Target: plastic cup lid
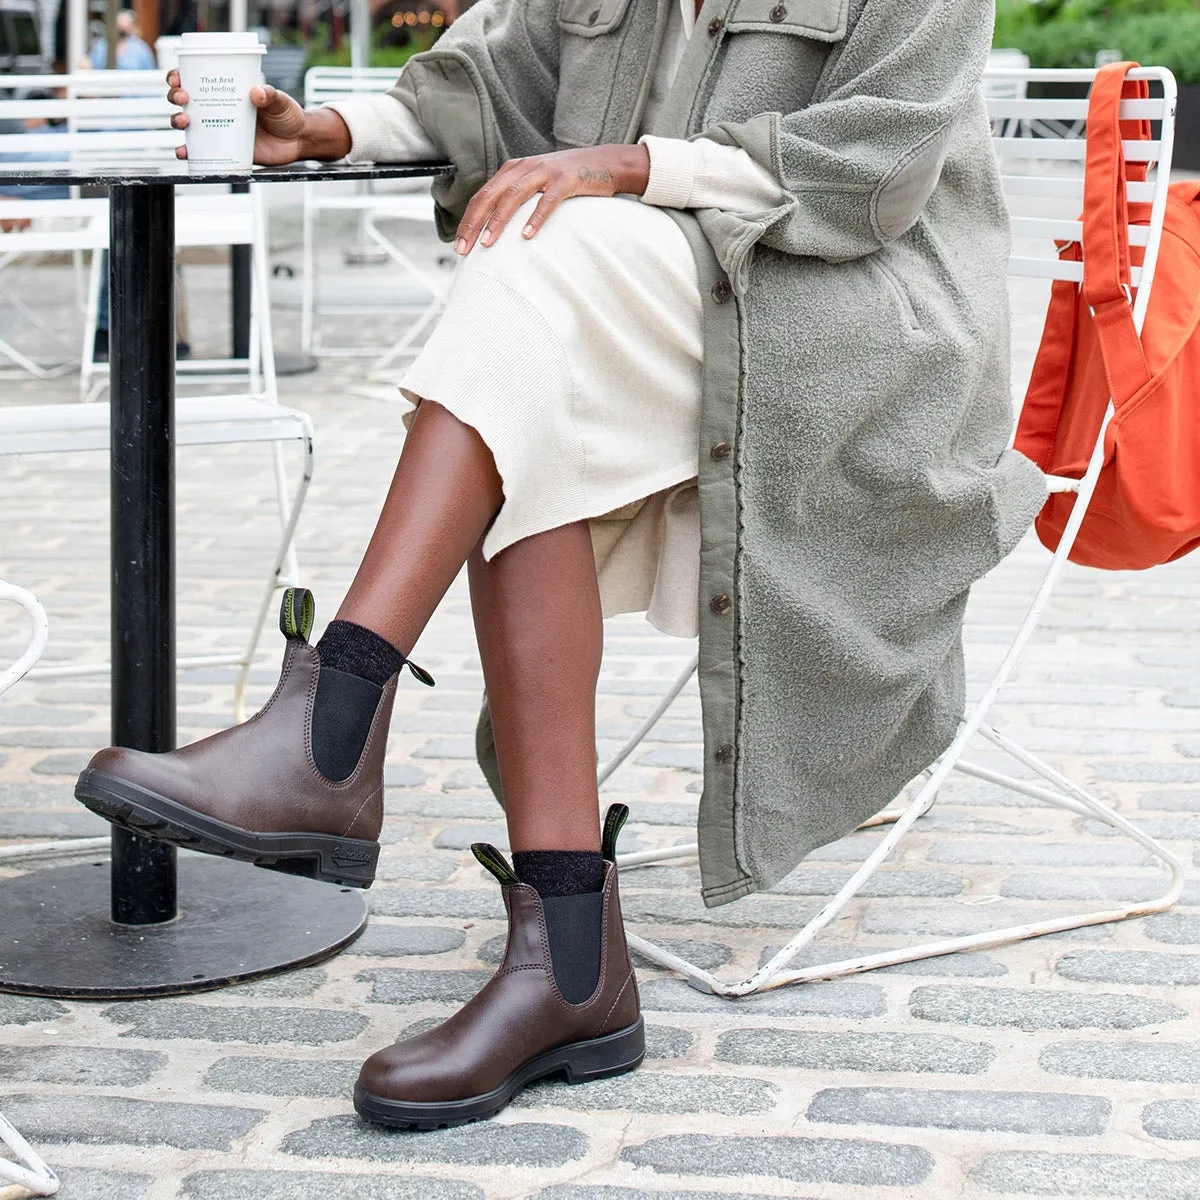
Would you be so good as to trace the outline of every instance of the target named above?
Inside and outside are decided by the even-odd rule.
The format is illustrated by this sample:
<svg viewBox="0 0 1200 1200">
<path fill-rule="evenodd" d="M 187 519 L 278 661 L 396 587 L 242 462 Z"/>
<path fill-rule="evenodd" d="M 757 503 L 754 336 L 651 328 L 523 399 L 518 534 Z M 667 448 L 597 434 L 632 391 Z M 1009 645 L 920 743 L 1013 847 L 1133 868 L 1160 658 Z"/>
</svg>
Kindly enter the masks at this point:
<svg viewBox="0 0 1200 1200">
<path fill-rule="evenodd" d="M 194 32 L 183 34 L 180 40 L 179 51 L 225 52 L 230 51 L 260 51 L 265 52 L 266 48 L 254 32 Z"/>
</svg>

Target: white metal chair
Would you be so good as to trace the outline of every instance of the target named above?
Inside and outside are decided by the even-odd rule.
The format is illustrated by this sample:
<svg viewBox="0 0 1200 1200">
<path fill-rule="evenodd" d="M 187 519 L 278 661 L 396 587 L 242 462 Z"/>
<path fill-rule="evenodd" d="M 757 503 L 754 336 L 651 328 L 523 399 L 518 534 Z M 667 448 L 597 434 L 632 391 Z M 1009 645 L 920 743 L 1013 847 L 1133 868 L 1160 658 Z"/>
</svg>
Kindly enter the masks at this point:
<svg viewBox="0 0 1200 1200">
<path fill-rule="evenodd" d="M 17 122 L 33 119 L 61 122 L 58 129 L 0 135 L 0 157 L 38 155 L 73 163 L 101 160 L 119 155 L 123 162 L 169 158 L 180 136 L 169 127 L 170 106 L 166 102 L 164 83 L 158 72 L 82 72 L 71 75 L 35 75 L 5 76 L 4 84 L 11 97 L 0 98 L 0 119 Z M 32 217 L 31 228 L 0 235 L 0 272 L 29 255 L 70 253 L 75 263 L 79 306 L 86 309 L 83 258 L 89 251 L 95 259 L 107 243 L 100 238 L 107 221 L 91 221 L 97 212 L 105 213 L 104 201 L 80 201 L 80 189 L 72 186 L 64 199 L 38 201 L 37 209 L 16 199 L 2 200 L 6 217 Z M 72 368 L 71 360 L 43 364 L 4 341 L 0 355 L 36 378 L 52 378 Z M 56 335 L 33 307 L 9 289 L 4 297 L 28 322 Z M 80 363 L 90 364 L 92 331 L 85 328 Z M 29 99 L 29 93 L 50 91 L 66 93 L 49 99 Z"/>
<path fill-rule="evenodd" d="M 1096 796 L 995 728 L 987 718 L 1034 631 L 1065 564 L 1094 491 L 1104 457 L 1104 432 L 1114 412 L 1110 404 L 1084 479 L 1046 477 L 1047 493 L 1073 492 L 1076 496 L 1071 518 L 1017 632 L 980 700 L 969 709 L 951 746 L 909 791 L 905 806 L 880 813 L 867 826 L 893 826 L 846 883 L 800 931 L 750 977 L 728 982 L 669 950 L 631 934 L 628 942 L 649 960 L 679 972 L 697 989 L 727 997 L 743 996 L 786 985 L 822 980 L 964 950 L 983 950 L 1038 936 L 1164 911 L 1175 903 L 1183 886 L 1183 865 L 1170 851 L 1102 803 Z M 1171 883 L 1163 894 L 1139 902 L 796 969 L 789 964 L 839 915 L 922 815 L 929 811 L 952 770 L 1038 801 L 1103 823 L 1136 841 L 1170 871 Z M 1153 182 L 1127 184 L 1130 200 L 1153 205 L 1150 226 L 1129 229 L 1130 243 L 1145 246 L 1144 265 L 1133 272 L 1135 322 L 1140 331 L 1147 310 L 1161 238 L 1174 137 L 1176 84 L 1169 70 L 1144 67 L 1130 76 L 1158 84 L 1162 97 L 1122 103 L 1122 118 L 1161 121 L 1160 140 L 1125 143 L 1127 160 L 1159 164 Z M 1018 137 L 1003 133 L 994 139 L 1006 193 L 1019 208 L 1033 200 L 1047 202 L 1072 214 L 1082 212 L 1085 141 Z M 1020 245 L 1009 263 L 1011 276 L 1082 282 L 1082 264 L 1060 261 L 1056 241 L 1081 239 L 1081 221 L 1041 215 L 1014 217 L 1013 232 L 1022 243 L 1036 238 L 1040 255 Z M 1087 100 L 1028 99 L 1011 87 L 988 101 L 989 116 L 1003 131 L 1012 120 L 1073 122 L 1087 120 Z M 1040 778 L 1034 783 L 964 760 L 963 755 L 976 735 Z M 697 669 L 694 661 L 643 725 L 600 774 L 602 784 L 645 738 Z M 1028 82 L 1089 83 L 1095 71 L 1009 70 L 988 83 L 1023 85 Z M 694 856 L 697 846 L 691 844 L 621 856 L 625 868 Z"/>
<path fill-rule="evenodd" d="M 1023 72 L 1029 68 L 1030 61 L 1027 55 L 1018 49 L 999 48 L 991 51 L 988 57 L 988 73 L 984 76 L 983 87 L 985 98 L 989 100 L 1024 99 L 1027 91 L 1027 79 Z M 1020 132 L 1028 136 L 1030 132 L 1028 122 L 1016 117 L 993 121 L 993 133 L 998 136 L 1013 136 Z M 1008 74 L 1000 74 L 1007 69 Z"/>
<path fill-rule="evenodd" d="M 183 397 L 176 401 L 176 439 L 179 446 L 265 442 L 272 447 L 275 485 L 280 505 L 281 535 L 268 570 L 263 594 L 245 652 L 181 658 L 179 667 L 234 665 L 241 667 L 235 683 L 235 713 L 242 718 L 244 686 L 271 606 L 273 593 L 295 569 L 291 559 L 295 533 L 313 471 L 313 429 L 308 414 L 280 405 L 271 344 L 270 310 L 267 297 L 268 275 L 261 189 L 252 186 L 250 194 L 179 199 L 184 215 L 193 202 L 207 205 L 220 201 L 224 215 L 235 219 L 214 223 L 207 210 L 203 216 L 215 242 L 248 241 L 252 247 L 252 277 L 257 325 L 251 338 L 253 390 L 236 395 Z M 108 449 L 110 408 L 107 404 L 0 406 L 0 455 Z M 281 446 L 287 441 L 299 441 L 303 457 L 300 482 L 293 493 L 289 493 Z M 44 667 L 35 672 L 39 677 L 101 673 L 108 669 L 105 663 Z"/>
<path fill-rule="evenodd" d="M 36 1195 L 45 1196 L 55 1195 L 60 1185 L 57 1176 L 14 1127 L 0 1114 L 0 1140 L 12 1150 L 15 1159 L 0 1157 L 0 1179 L 21 1186 Z M 31 628 L 29 644 L 15 663 L 0 672 L 0 696 L 16 684 L 40 658 L 48 640 L 48 623 L 45 610 L 33 594 L 22 588 L 0 581 L 0 602 L 12 602 L 24 609 L 30 620 Z"/>
<path fill-rule="evenodd" d="M 419 191 L 399 194 L 374 192 L 369 182 L 360 183 L 353 193 L 333 192 L 326 186 L 312 181 L 304 183 L 301 313 L 301 341 L 304 352 L 327 357 L 376 355 L 372 373 L 383 371 L 397 359 L 414 352 L 419 339 L 442 310 L 448 286 L 427 270 L 421 270 L 393 239 L 378 228 L 381 222 L 397 221 L 433 229 L 434 210 L 426 182 Z M 321 213 L 339 212 L 359 213 L 361 232 L 400 268 L 400 281 L 410 285 L 397 301 L 388 305 L 388 309 L 415 318 L 399 339 L 389 348 L 327 345 L 322 341 L 319 318 L 322 312 L 349 315 L 380 312 L 379 304 L 321 302 L 319 298 L 316 241 L 317 223 Z M 395 68 L 313 67 L 306 72 L 304 91 L 306 108 L 357 94 L 387 92 L 396 82 Z"/>
<path fill-rule="evenodd" d="M 271 446 L 274 482 L 280 509 L 281 541 L 269 567 L 261 605 L 245 652 L 184 658 L 180 666 L 239 665 L 235 689 L 235 712 L 241 717 L 244 686 L 271 603 L 273 589 L 295 578 L 294 533 L 313 469 L 312 426 L 306 414 L 279 405 L 269 306 L 266 215 L 261 190 L 253 186 L 248 194 L 192 194 L 177 196 L 177 244 L 192 246 L 250 245 L 252 290 L 250 352 L 247 360 L 202 360 L 186 362 L 184 378 L 199 372 L 206 384 L 237 377 L 240 390 L 231 395 L 181 398 L 175 410 L 179 445 L 265 441 Z M 0 135 L 0 149 L 64 152 L 71 161 L 106 161 L 118 154 L 124 163 L 131 152 L 152 160 L 170 160 L 183 135 L 169 127 L 170 108 L 157 78 L 154 95 L 101 95 L 38 101 L 1 101 L 0 115 L 60 117 L 77 126 L 60 133 Z M 57 404 L 0 408 L 0 455 L 107 448 L 109 419 L 108 406 L 85 404 L 73 410 Z M 104 249 L 108 238 L 107 200 L 7 201 L 23 215 L 44 204 L 46 211 L 85 212 L 90 216 L 85 227 L 46 243 L 61 249 Z M 101 255 L 93 253 L 81 370 L 81 397 L 94 400 L 107 380 L 107 367 L 91 364 L 91 344 L 100 286 Z M 299 440 L 303 451 L 301 480 L 293 494 L 287 482 L 282 443 Z M 42 668 L 38 674 L 70 675 L 103 672 L 107 664 L 70 665 Z M 28 232 L 0 236 L 0 250 L 6 249 L 5 238 L 40 246 Z M 124 87 L 124 81 L 115 73 L 105 86 Z"/>
</svg>

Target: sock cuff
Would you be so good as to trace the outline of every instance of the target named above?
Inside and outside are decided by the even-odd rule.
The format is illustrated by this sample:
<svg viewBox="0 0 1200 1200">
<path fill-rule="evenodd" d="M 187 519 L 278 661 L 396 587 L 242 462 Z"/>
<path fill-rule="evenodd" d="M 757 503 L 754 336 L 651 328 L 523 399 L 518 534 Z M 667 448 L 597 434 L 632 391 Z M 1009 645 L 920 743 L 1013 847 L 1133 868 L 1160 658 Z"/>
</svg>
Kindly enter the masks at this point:
<svg viewBox="0 0 1200 1200">
<path fill-rule="evenodd" d="M 542 897 L 556 897 L 598 892 L 603 888 L 604 860 L 599 851 L 535 850 L 514 853 L 512 857 L 514 869 L 521 883 L 534 887 Z"/>
<path fill-rule="evenodd" d="M 367 628 L 352 622 L 336 619 L 330 622 L 316 647 L 322 666 L 355 675 L 381 687 L 406 664 L 407 658 L 384 638 Z"/>
</svg>

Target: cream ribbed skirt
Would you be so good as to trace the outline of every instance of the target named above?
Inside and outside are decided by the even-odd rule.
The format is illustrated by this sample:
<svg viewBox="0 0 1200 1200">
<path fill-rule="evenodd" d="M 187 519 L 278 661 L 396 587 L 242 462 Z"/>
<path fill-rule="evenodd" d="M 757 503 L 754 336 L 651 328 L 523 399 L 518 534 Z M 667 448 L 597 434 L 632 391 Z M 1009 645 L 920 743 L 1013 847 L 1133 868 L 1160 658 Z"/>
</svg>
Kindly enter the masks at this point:
<svg viewBox="0 0 1200 1200">
<path fill-rule="evenodd" d="M 444 314 L 400 384 L 408 400 L 432 399 L 478 431 L 494 456 L 504 489 L 504 502 L 483 543 L 486 559 L 528 536 L 583 519 L 590 520 L 604 615 L 643 611 L 658 629 L 682 637 L 696 634 L 700 536 L 697 473 L 702 349 L 701 304 L 693 257 L 682 231 L 666 213 L 633 199 L 580 197 L 565 201 L 532 240 L 519 236 L 534 200 L 518 212 L 493 247 L 476 247 L 458 266 Z"/>
</svg>

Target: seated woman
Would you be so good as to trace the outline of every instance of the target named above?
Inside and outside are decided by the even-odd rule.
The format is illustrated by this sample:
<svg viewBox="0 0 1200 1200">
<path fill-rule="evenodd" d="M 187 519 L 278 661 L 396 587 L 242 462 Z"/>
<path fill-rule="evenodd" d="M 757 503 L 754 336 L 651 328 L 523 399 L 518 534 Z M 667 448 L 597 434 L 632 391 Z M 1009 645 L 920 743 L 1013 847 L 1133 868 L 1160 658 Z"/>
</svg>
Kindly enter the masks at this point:
<svg viewBox="0 0 1200 1200">
<path fill-rule="evenodd" d="M 362 1069 L 355 1104 L 371 1120 L 422 1127 L 489 1115 L 532 1077 L 563 1071 L 574 1081 L 630 1069 L 642 1059 L 641 1017 L 620 920 L 613 853 L 620 812 L 598 825 L 594 699 L 605 614 L 641 610 L 666 633 L 699 636 L 705 751 L 699 834 L 704 899 L 715 906 L 773 885 L 815 847 L 845 834 L 884 805 L 949 743 L 963 709 L 961 626 L 968 588 L 1014 545 L 1045 497 L 1039 473 L 1007 446 L 1011 420 L 1006 295 L 1007 223 L 979 85 L 993 22 L 986 0 L 482 0 L 405 70 L 392 93 L 306 112 L 270 88 L 258 90 L 258 161 L 451 159 L 456 171 L 434 187 L 440 230 L 462 257 L 444 316 L 402 383 L 416 409 L 380 520 L 337 618 L 310 647 L 311 596 L 289 591 L 283 609 L 288 648 L 277 693 L 251 722 L 167 755 L 104 750 L 82 776 L 76 793 L 86 805 L 151 837 L 362 887 L 372 882 L 381 819 L 383 749 L 397 676 L 444 592 L 466 563 L 488 698 L 479 739 L 486 770 L 505 806 L 514 865 L 486 846 L 475 852 L 503 884 L 511 928 L 504 965 L 473 1001 L 443 1026 L 377 1052 Z"/>
</svg>

